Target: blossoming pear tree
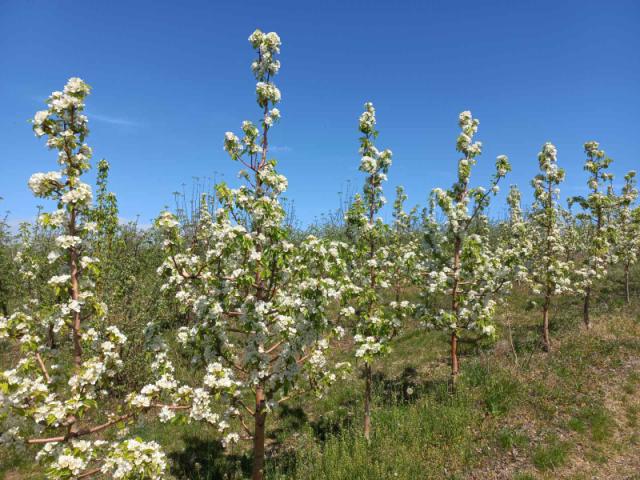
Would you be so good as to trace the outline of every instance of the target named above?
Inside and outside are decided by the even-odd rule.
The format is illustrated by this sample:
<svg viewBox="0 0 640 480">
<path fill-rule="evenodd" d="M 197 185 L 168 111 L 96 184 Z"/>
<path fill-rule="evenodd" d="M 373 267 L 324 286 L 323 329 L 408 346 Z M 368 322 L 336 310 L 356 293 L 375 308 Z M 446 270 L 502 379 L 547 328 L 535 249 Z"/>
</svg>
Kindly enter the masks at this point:
<svg viewBox="0 0 640 480">
<path fill-rule="evenodd" d="M 0 219 L 0 314 L 8 317 L 14 297 L 18 290 L 16 283 L 11 280 L 17 276 L 17 269 L 13 259 L 14 255 L 12 242 L 14 238 L 13 233 L 8 221 L 8 213 L 5 213 Z M 0 203 L 4 199 L 0 196 Z"/>
<path fill-rule="evenodd" d="M 577 196 L 570 198 L 569 205 L 577 203 L 582 209 L 576 215 L 579 224 L 581 259 L 579 259 L 579 267 L 576 271 L 575 287 L 577 292 L 583 295 L 584 299 L 583 310 L 583 321 L 586 327 L 590 328 L 590 305 L 594 284 L 606 275 L 609 264 L 615 261 L 612 238 L 614 232 L 611 217 L 617 203 L 617 198 L 611 192 L 611 188 L 605 189 L 605 185 L 613 181 L 613 175 L 607 171 L 612 161 L 599 146 L 598 142 L 591 141 L 584 143 L 584 149 L 587 156 L 583 169 L 590 174 L 588 181 L 589 194 L 585 196 Z"/>
<path fill-rule="evenodd" d="M 134 438 L 108 439 L 109 430 L 119 430 L 122 436 L 126 434 L 126 424 L 138 415 L 155 407 L 150 403 L 138 406 L 125 402 L 112 408 L 110 396 L 114 377 L 123 365 L 120 352 L 127 339 L 116 326 L 110 324 L 106 307 L 94 293 L 94 281 L 99 267 L 92 253 L 92 237 L 97 225 L 91 220 L 92 188 L 80 178 L 90 168 L 91 148 L 84 142 L 88 132 L 88 120 L 84 113 L 84 101 L 91 88 L 79 78 L 71 78 L 62 91 L 53 92 L 47 102 L 47 109 L 36 113 L 32 127 L 38 137 L 47 136 L 47 147 L 58 152 L 59 170 L 33 174 L 28 185 L 36 196 L 55 201 L 58 208 L 40 216 L 39 223 L 56 234 L 54 247 L 46 258 L 58 271 L 47 281 L 57 302 L 47 310 L 26 307 L 0 320 L 0 341 L 13 343 L 21 354 L 14 367 L 0 373 L 0 418 L 4 423 L 3 443 L 23 444 L 42 446 L 36 458 L 45 465 L 47 477 L 52 479 L 87 478 L 99 474 L 117 479 L 164 479 L 166 460 L 157 443 Z M 59 343 L 54 347 L 43 340 L 51 324 Z"/>
<path fill-rule="evenodd" d="M 509 209 L 509 235 L 506 241 L 511 247 L 521 249 L 517 255 L 524 259 L 527 255 L 530 244 L 527 240 L 526 229 L 526 222 L 522 211 L 521 200 L 521 193 L 517 185 L 511 185 L 507 197 L 507 202 Z"/>
<path fill-rule="evenodd" d="M 459 372 L 457 346 L 459 337 L 464 331 L 476 332 L 489 336 L 495 335 L 494 317 L 498 292 L 510 284 L 509 278 L 498 274 L 502 268 L 500 255 L 496 255 L 490 243 L 486 212 L 492 198 L 499 190 L 498 183 L 512 169 L 505 155 L 496 157 L 495 171 L 488 189 L 481 187 L 470 188 L 471 171 L 481 153 L 482 143 L 473 141 L 480 121 L 473 118 L 471 112 L 466 111 L 459 114 L 459 126 L 461 131 L 457 139 L 456 148 L 463 156 L 458 162 L 458 179 L 448 191 L 436 187 L 432 193 L 433 201 L 445 216 L 445 223 L 438 235 L 434 236 L 438 241 L 437 248 L 432 248 L 432 258 L 428 258 L 421 277 L 421 285 L 427 296 L 443 292 L 451 302 L 449 308 L 436 310 L 427 309 L 425 319 L 428 328 L 444 328 L 450 335 L 451 376 L 453 384 Z"/>
<path fill-rule="evenodd" d="M 272 80 L 281 66 L 277 58 L 282 43 L 276 33 L 256 30 L 248 39 L 258 55 L 251 67 L 257 80 L 256 95 L 261 114 L 259 124 L 243 121 L 241 138 L 230 132 L 225 133 L 224 148 L 231 158 L 244 166 L 239 175 L 245 183 L 235 190 L 223 183 L 216 185 L 219 208 L 214 211 L 203 201 L 195 241 L 181 237 L 178 221 L 172 213 L 164 212 L 156 223 L 165 233 L 166 260 L 161 269 L 168 276 L 165 288 L 174 292 L 184 308 L 192 313 L 190 323 L 179 330 L 177 337 L 191 355 L 194 368 L 200 367 L 206 371 L 204 382 L 221 388 L 218 404 L 236 428 L 225 437 L 226 444 L 244 438 L 253 442 L 253 480 L 264 478 L 266 421 L 271 412 L 291 397 L 322 389 L 337 378 L 327 356 L 332 337 L 342 332 L 329 320 L 329 308 L 340 296 L 345 284 L 344 244 L 327 242 L 311 236 L 295 243 L 285 222 L 285 212 L 280 197 L 287 187 L 287 179 L 276 171 L 276 161 L 269 157 L 268 147 L 271 130 L 281 117 L 277 106 L 282 95 Z"/>
<path fill-rule="evenodd" d="M 106 257 L 114 241 L 118 226 L 118 204 L 116 194 L 108 190 L 108 179 L 110 166 L 107 160 L 103 159 L 97 163 L 96 194 L 96 201 L 91 213 L 92 219 L 97 224 L 96 239 L 96 250 L 102 252 L 101 256 Z"/>
<path fill-rule="evenodd" d="M 627 305 L 631 302 L 630 283 L 630 268 L 637 263 L 640 252 L 640 208 L 633 209 L 633 206 L 638 197 L 638 190 L 636 184 L 636 172 L 632 170 L 627 173 L 624 178 L 624 183 L 619 201 L 619 206 L 616 219 L 615 229 L 617 233 L 615 249 L 616 248 L 617 256 L 623 267 L 624 273 L 625 297 Z"/>
<path fill-rule="evenodd" d="M 118 232 L 118 206 L 116 194 L 108 190 L 108 180 L 110 165 L 106 159 L 102 159 L 97 163 L 96 190 L 94 205 L 90 213 L 90 220 L 96 223 L 96 230 L 92 238 L 92 248 L 96 259 L 100 264 L 96 277 L 95 293 L 102 298 L 110 291 L 114 291 L 114 284 L 109 285 L 113 272 L 122 267 L 118 262 L 112 261 Z"/>
<path fill-rule="evenodd" d="M 395 302 L 400 303 L 403 294 L 412 286 L 414 277 L 418 266 L 418 254 L 419 250 L 417 230 L 417 208 L 415 207 L 408 212 L 404 211 L 404 204 L 408 198 L 402 186 L 396 186 L 396 196 L 393 206 L 393 220 L 389 244 L 389 256 L 392 262 L 390 283 L 392 288 Z"/>
<path fill-rule="evenodd" d="M 359 119 L 359 129 L 361 133 L 359 152 L 361 156 L 359 170 L 366 174 L 362 195 L 356 194 L 352 204 L 346 215 L 347 229 L 351 250 L 348 262 L 352 287 L 345 299 L 345 307 L 340 311 L 344 319 L 353 325 L 356 358 L 364 362 L 364 436 L 369 441 L 371 429 L 372 378 L 372 362 L 378 357 L 388 353 L 390 340 L 396 335 L 401 325 L 401 318 L 411 310 L 409 302 L 386 299 L 392 286 L 394 266 L 398 259 L 391 256 L 390 244 L 391 229 L 378 214 L 386 202 L 382 186 L 392 162 L 392 152 L 388 149 L 381 151 L 374 144 L 377 135 L 375 109 L 372 103 L 367 102 Z"/>
<path fill-rule="evenodd" d="M 509 209 L 509 218 L 508 227 L 506 231 L 507 238 L 502 241 L 495 247 L 500 253 L 503 265 L 508 270 L 505 275 L 511 275 L 512 280 L 521 284 L 526 282 L 528 270 L 527 269 L 527 263 L 531 253 L 532 244 L 527 232 L 527 222 L 522 211 L 521 200 L 521 193 L 517 185 L 511 185 L 507 198 L 507 202 Z"/>
<path fill-rule="evenodd" d="M 543 347 L 548 352 L 551 348 L 551 342 L 549 334 L 549 311 L 553 297 L 571 291 L 571 280 L 570 276 L 573 266 L 566 256 L 566 247 L 563 238 L 563 226 L 561 210 L 559 203 L 560 190 L 559 186 L 565 178 L 565 171 L 557 165 L 557 151 L 555 145 L 546 142 L 538 156 L 540 172 L 532 181 L 532 186 L 534 190 L 534 200 L 528 220 L 528 233 L 532 247 L 529 262 L 528 280 L 534 294 L 542 296 L 542 313 L 543 317 L 542 328 Z"/>
<path fill-rule="evenodd" d="M 55 324 L 49 314 L 50 310 L 57 304 L 57 298 L 49 283 L 50 279 L 58 273 L 58 269 L 53 258 L 49 253 L 54 244 L 54 237 L 49 229 L 42 227 L 38 221 L 33 224 L 22 222 L 19 228 L 19 247 L 13 259 L 18 275 L 17 280 L 18 288 L 22 290 L 21 300 L 23 304 L 23 310 L 33 315 L 38 315 L 46 319 L 46 342 L 50 348 L 54 348 L 56 344 L 56 335 L 54 331 Z M 8 310 L 4 315 L 9 316 Z"/>
</svg>

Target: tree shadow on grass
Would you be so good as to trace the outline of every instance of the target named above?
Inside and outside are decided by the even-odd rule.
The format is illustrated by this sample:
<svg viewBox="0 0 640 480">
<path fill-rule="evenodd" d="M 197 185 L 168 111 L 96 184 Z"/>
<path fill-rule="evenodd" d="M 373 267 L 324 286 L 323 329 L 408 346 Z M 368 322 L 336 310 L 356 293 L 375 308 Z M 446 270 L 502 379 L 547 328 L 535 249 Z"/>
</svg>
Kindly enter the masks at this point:
<svg viewBox="0 0 640 480">
<path fill-rule="evenodd" d="M 193 436 L 189 436 L 184 439 L 186 447 L 183 451 L 170 454 L 171 464 L 171 472 L 178 480 L 242 480 L 251 474 L 251 459 L 246 455 L 232 454 L 226 451 L 220 442 L 215 440 L 206 440 Z"/>
<path fill-rule="evenodd" d="M 431 378 L 427 380 L 421 379 L 416 368 L 412 366 L 406 366 L 399 376 L 389 377 L 382 372 L 375 372 L 373 379 L 377 399 L 384 405 L 388 406 L 413 404 L 423 397 L 428 396 L 439 398 L 447 394 L 448 379 L 437 379 Z"/>
<path fill-rule="evenodd" d="M 290 433 L 302 430 L 304 426 L 308 423 L 308 416 L 300 406 L 291 406 L 284 404 L 278 408 L 278 418 L 277 427 L 268 432 L 268 437 L 277 441 L 285 437 Z"/>
<path fill-rule="evenodd" d="M 342 432 L 349 429 L 354 425 L 356 412 L 358 411 L 359 403 L 354 399 L 349 399 L 342 402 L 331 410 L 319 416 L 316 420 L 309 422 L 309 425 L 316 439 L 321 442 L 325 442 L 330 437 L 339 435 Z"/>
<path fill-rule="evenodd" d="M 186 447 L 183 451 L 170 454 L 171 466 L 171 473 L 177 480 L 243 480 L 251 476 L 252 466 L 252 459 L 248 450 L 244 453 L 235 453 L 224 448 L 219 440 L 205 439 L 190 435 L 183 438 Z M 283 406 L 279 414 L 279 421 L 281 426 L 269 432 L 266 448 L 266 465 L 269 470 L 277 467 L 277 471 L 294 472 L 297 456 L 295 451 L 287 449 L 280 438 L 301 428 L 308 423 L 307 417 L 302 408 Z"/>
</svg>

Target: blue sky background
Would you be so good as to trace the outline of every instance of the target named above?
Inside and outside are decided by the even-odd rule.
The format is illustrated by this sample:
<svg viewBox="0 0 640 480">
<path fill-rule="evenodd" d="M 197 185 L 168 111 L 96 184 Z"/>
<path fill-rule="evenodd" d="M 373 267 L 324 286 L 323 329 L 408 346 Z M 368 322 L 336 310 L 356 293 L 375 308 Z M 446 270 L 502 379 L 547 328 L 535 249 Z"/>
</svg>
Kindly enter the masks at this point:
<svg viewBox="0 0 640 480">
<path fill-rule="evenodd" d="M 518 183 L 530 200 L 529 180 L 537 171 L 536 155 L 545 140 L 557 144 L 560 164 L 568 170 L 564 196 L 584 192 L 582 143 L 595 138 L 613 159 L 619 181 L 626 170 L 639 167 L 640 1 L 493 1 L 355 2 L 326 0 L 313 2 L 115 1 L 104 2 L 0 0 L 0 143 L 3 149 L 0 165 L 0 210 L 9 210 L 13 222 L 33 217 L 37 203 L 25 184 L 31 173 L 56 169 L 55 155 L 33 136 L 28 121 L 51 91 L 61 89 L 69 76 L 80 76 L 94 88 L 86 104 L 92 132 L 87 142 L 94 148 L 95 160 L 106 157 L 112 165 L 111 187 L 118 195 L 122 217 L 148 223 L 166 205 L 173 205 L 172 192 L 214 174 L 235 185 L 238 166 L 221 150 L 224 131 L 238 131 L 243 119 L 258 119 L 250 64 L 254 56 L 246 38 L 257 27 L 278 32 L 283 40 L 281 72 L 276 81 L 283 94 L 281 123 L 273 132 L 274 154 L 289 182 L 298 217 L 305 223 L 338 206 L 338 194 L 349 182 L 360 188 L 357 121 L 364 101 L 373 100 L 378 113 L 379 146 L 395 151 L 386 194 L 391 199 L 396 184 L 406 185 L 410 203 L 423 203 L 432 187 L 450 185 L 455 178 L 457 114 L 468 108 L 481 122 L 478 138 L 486 146 L 473 179 L 475 184 L 487 181 L 497 154 L 508 154 L 515 169 L 504 184 Z M 493 213 L 503 212 L 503 194 Z"/>
</svg>

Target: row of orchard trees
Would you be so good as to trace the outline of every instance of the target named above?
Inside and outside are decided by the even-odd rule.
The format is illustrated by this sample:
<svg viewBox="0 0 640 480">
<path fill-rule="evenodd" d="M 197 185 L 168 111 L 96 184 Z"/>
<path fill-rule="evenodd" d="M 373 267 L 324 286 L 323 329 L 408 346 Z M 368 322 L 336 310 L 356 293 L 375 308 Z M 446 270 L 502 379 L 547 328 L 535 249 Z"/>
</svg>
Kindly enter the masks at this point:
<svg viewBox="0 0 640 480">
<path fill-rule="evenodd" d="M 45 262 L 38 263 L 27 240 L 18 255 L 22 275 L 32 283 L 47 276 L 34 298 L 17 311 L 0 318 L 0 340 L 13 342 L 17 361 L 0 375 L 2 443 L 41 446 L 38 456 L 51 479 L 86 478 L 99 474 L 118 479 L 160 479 L 166 475 L 167 461 L 157 443 L 129 436 L 126 428 L 142 415 L 164 422 L 203 422 L 218 430 L 225 445 L 247 439 L 252 442 L 254 480 L 264 478 L 266 420 L 274 409 L 296 396 L 321 392 L 348 372 L 350 362 L 334 363 L 336 341 L 346 335 L 364 372 L 364 436 L 371 437 L 372 363 L 390 350 L 390 342 L 412 317 L 427 327 L 445 330 L 450 336 L 452 379 L 459 373 L 457 341 L 466 332 L 494 337 L 496 309 L 515 283 L 527 284 L 542 301 L 543 344 L 550 349 L 549 316 L 552 298 L 567 291 L 583 294 L 586 325 L 595 285 L 614 261 L 623 264 L 629 300 L 628 271 L 638 258 L 640 223 L 634 172 L 627 173 L 621 195 L 615 193 L 607 170 L 611 161 L 594 141 L 586 144 L 589 195 L 570 199 L 580 210 L 575 216 L 560 206 L 559 187 L 564 178 L 555 147 L 547 142 L 538 156 L 540 172 L 533 181 L 534 203 L 524 216 L 517 187 L 509 191 L 510 218 L 496 240 L 486 211 L 511 167 L 506 156 L 497 156 L 494 174 L 487 188 L 471 186 L 471 174 L 483 147 L 475 138 L 480 123 L 468 111 L 459 115 L 457 181 L 447 190 L 435 189 L 422 215 L 404 209 L 405 192 L 398 188 L 391 225 L 382 221 L 383 186 L 392 162 L 392 151 L 378 149 L 375 108 L 368 102 L 360 118 L 360 167 L 366 181 L 345 215 L 345 241 L 309 236 L 300 240 L 286 224 L 281 196 L 288 184 L 269 155 L 269 134 L 280 118 L 280 91 L 272 81 L 279 70 L 280 37 L 257 30 L 248 38 L 258 57 L 252 64 L 260 121 L 244 121 L 241 136 L 226 132 L 223 149 L 241 166 L 242 186 L 216 185 L 215 204 L 203 200 L 197 224 L 187 235 L 174 214 L 164 211 L 155 223 L 163 238 L 164 261 L 157 272 L 165 278 L 164 291 L 179 302 L 185 315 L 169 326 L 150 320 L 145 332 L 149 365 L 138 365 L 147 384 L 123 397 L 111 394 L 119 387 L 127 338 L 112 322 L 102 296 L 110 243 L 118 224 L 115 197 L 106 190 L 107 162 L 100 162 L 97 200 L 81 177 L 90 168 L 91 148 L 85 143 L 88 121 L 82 110 L 90 89 L 81 79 L 71 78 L 62 92 L 54 92 L 33 121 L 36 136 L 47 138 L 47 146 L 58 152 L 59 170 L 33 175 L 28 183 L 35 195 L 55 201 L 56 210 L 40 215 L 39 224 L 55 235 Z M 192 372 L 185 380 L 177 375 L 171 359 L 187 354 Z M 409 302 L 408 290 L 419 290 L 420 296 Z"/>
</svg>

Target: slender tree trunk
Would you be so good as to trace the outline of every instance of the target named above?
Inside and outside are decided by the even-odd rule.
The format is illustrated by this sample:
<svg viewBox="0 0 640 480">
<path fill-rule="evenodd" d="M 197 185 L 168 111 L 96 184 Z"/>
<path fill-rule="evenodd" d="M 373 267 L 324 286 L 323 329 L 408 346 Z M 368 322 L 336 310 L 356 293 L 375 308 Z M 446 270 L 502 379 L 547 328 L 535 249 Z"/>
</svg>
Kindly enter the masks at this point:
<svg viewBox="0 0 640 480">
<path fill-rule="evenodd" d="M 453 272 L 452 301 L 451 308 L 456 320 L 456 324 L 459 320 L 459 303 L 458 299 L 459 277 L 461 259 L 462 241 L 459 235 L 456 235 L 454 246 Z M 450 344 L 451 366 L 451 381 L 452 391 L 455 387 L 455 381 L 459 371 L 459 365 L 457 353 L 458 336 L 455 330 L 451 333 Z"/>
<path fill-rule="evenodd" d="M 73 316 L 72 331 L 74 352 L 73 359 L 75 368 L 79 370 L 82 365 L 81 327 L 81 314 L 77 311 L 73 311 Z M 79 287 L 78 252 L 77 247 L 73 246 L 70 250 L 69 264 L 71 280 L 71 296 L 73 301 L 78 301 L 80 292 Z M 76 210 L 72 209 L 70 218 L 69 229 L 69 235 L 76 236 Z"/>
<path fill-rule="evenodd" d="M 368 360 L 365 364 L 365 388 L 364 411 L 364 434 L 366 441 L 370 443 L 371 429 L 372 379 L 372 368 Z M 377 284 L 377 273 L 375 267 L 370 267 L 370 287 L 374 292 Z M 369 246 L 369 257 L 372 261 L 375 257 L 376 249 L 375 238 L 371 232 Z M 373 228 L 375 213 L 375 206 L 372 199 L 369 200 L 369 223 Z M 368 314 L 371 315 L 375 301 L 369 301 Z M 370 184 L 373 192 L 374 188 L 373 177 L 370 177 Z"/>
<path fill-rule="evenodd" d="M 371 429 L 371 424 L 372 382 L 372 371 L 371 366 L 369 362 L 365 362 L 365 387 L 364 410 L 364 434 L 365 438 L 369 443 L 370 439 Z"/>
<path fill-rule="evenodd" d="M 266 416 L 264 392 L 263 385 L 257 387 L 255 396 L 256 400 L 256 405 L 254 419 L 253 454 L 253 459 L 252 480 L 264 480 L 265 449 L 265 432 Z"/>
<path fill-rule="evenodd" d="M 542 331 L 543 335 L 543 347 L 544 351 L 549 352 L 551 349 L 551 345 L 549 331 L 549 318 L 550 296 L 546 294 L 543 306 L 543 327 Z"/>
<path fill-rule="evenodd" d="M 47 343 L 50 349 L 55 349 L 56 347 L 54 325 L 53 323 L 49 323 L 47 333 Z"/>
<path fill-rule="evenodd" d="M 626 301 L 627 305 L 630 304 L 630 295 L 629 274 L 629 265 L 627 262 L 624 267 L 625 292 L 626 296 Z"/>
<path fill-rule="evenodd" d="M 455 379 L 459 372 L 459 365 L 457 353 L 457 349 L 458 337 L 456 332 L 452 332 L 450 339 L 451 366 L 451 370 L 452 382 L 455 383 Z"/>
<path fill-rule="evenodd" d="M 508 329 L 510 346 L 511 346 L 512 352 L 514 356 L 514 362 L 516 366 L 519 366 L 519 361 L 516 348 L 514 343 L 511 324 L 511 319 L 509 314 L 507 314 L 506 319 Z"/>
<path fill-rule="evenodd" d="M 591 326 L 590 321 L 590 304 L 591 290 L 590 286 L 586 288 L 584 300 L 583 311 L 583 321 L 587 329 L 590 329 Z"/>
<path fill-rule="evenodd" d="M 252 480 L 264 480 L 265 450 L 265 432 L 266 416 L 264 384 L 262 382 L 256 387 L 255 398 L 254 426 L 253 445 L 253 457 Z M 267 159 L 268 141 L 268 125 L 265 123 L 263 127 L 262 142 L 262 154 L 259 163 L 256 159 L 255 188 L 256 196 L 261 199 L 264 195 L 262 187 L 262 182 L 259 172 L 265 167 Z M 263 293 L 263 280 L 260 273 L 260 269 L 256 269 L 255 275 L 256 295 L 256 301 L 261 301 Z M 261 233 L 261 226 L 259 222 L 254 228 L 255 232 L 259 236 Z M 256 247 L 256 251 L 260 253 L 263 251 L 259 241 Z M 268 101 L 264 108 L 264 117 L 268 112 Z"/>
</svg>

